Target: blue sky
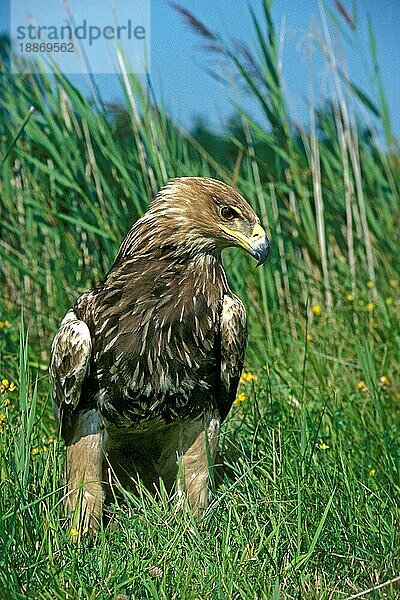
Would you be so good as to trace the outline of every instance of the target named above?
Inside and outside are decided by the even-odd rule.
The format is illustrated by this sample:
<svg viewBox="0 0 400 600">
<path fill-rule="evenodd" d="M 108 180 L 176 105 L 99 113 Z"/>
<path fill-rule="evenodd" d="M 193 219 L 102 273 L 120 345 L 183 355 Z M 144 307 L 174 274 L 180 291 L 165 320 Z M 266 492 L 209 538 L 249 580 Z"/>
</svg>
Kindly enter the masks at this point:
<svg viewBox="0 0 400 600">
<path fill-rule="evenodd" d="M 215 129 L 222 130 L 233 111 L 232 103 L 238 101 L 257 116 L 257 112 L 252 101 L 231 88 L 224 88 L 207 74 L 206 70 L 213 67 L 213 56 L 201 50 L 201 42 L 165 0 L 151 0 L 151 79 L 158 98 L 164 102 L 175 119 L 188 128 L 195 118 L 201 117 Z M 395 135 L 400 138 L 399 84 L 400 76 L 400 47 L 399 40 L 400 2 L 396 0 L 363 0 L 358 7 L 357 40 L 353 47 L 344 41 L 334 40 L 338 55 L 343 57 L 353 80 L 375 100 L 379 97 L 371 81 L 372 68 L 368 56 L 367 13 L 371 17 L 377 40 L 379 60 L 390 109 Z M 306 40 L 313 17 L 319 19 L 317 0 L 275 0 L 273 7 L 273 18 L 278 31 L 284 22 L 285 28 L 282 69 L 289 107 L 293 117 L 307 125 L 308 70 L 305 57 Z M 240 38 L 252 47 L 254 38 L 248 6 L 252 7 L 257 15 L 261 16 L 261 0 L 249 0 L 245 2 L 229 0 L 181 0 L 180 4 L 187 8 L 212 29 L 227 37 Z M 321 59 L 316 53 L 313 58 L 315 97 L 321 99 L 329 94 L 331 78 Z M 113 75 L 97 76 L 104 101 L 113 101 L 121 98 L 119 83 Z M 48 12 L 58 12 L 62 0 L 41 0 L 41 4 L 48 6 Z M 96 11 L 109 7 L 109 0 L 96 0 Z M 335 7 L 334 0 L 325 0 L 327 4 L 347 28 Z M 5 23 L 4 12 L 6 1 L 1 0 L 0 23 Z M 342 0 L 344 6 L 351 12 L 352 1 Z"/>
</svg>

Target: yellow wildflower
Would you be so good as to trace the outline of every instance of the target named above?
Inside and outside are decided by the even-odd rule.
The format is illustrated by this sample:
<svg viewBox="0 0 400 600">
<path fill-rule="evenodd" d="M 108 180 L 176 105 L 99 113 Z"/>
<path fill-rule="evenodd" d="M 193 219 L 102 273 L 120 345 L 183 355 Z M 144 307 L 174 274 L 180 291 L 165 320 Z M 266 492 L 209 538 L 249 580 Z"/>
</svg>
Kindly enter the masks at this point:
<svg viewBox="0 0 400 600">
<path fill-rule="evenodd" d="M 240 393 L 236 398 L 234 402 L 236 404 L 238 404 L 244 401 L 245 401 L 246 397 L 245 393 Z"/>
<path fill-rule="evenodd" d="M 10 323 L 8 320 L 4 320 L 6 321 L 0 321 L 0 329 L 3 328 L 9 327 Z"/>
<path fill-rule="evenodd" d="M 390 287 L 394 288 L 398 286 L 398 280 L 393 278 L 392 277 L 389 281 L 389 283 Z"/>
<path fill-rule="evenodd" d="M 390 382 L 389 378 L 385 375 L 383 375 L 379 378 L 379 382 L 384 391 L 385 390 L 389 387 L 390 383 Z"/>
<path fill-rule="evenodd" d="M 346 300 L 350 302 L 352 302 L 354 299 L 354 295 L 352 293 L 348 293 L 346 296 Z"/>
<path fill-rule="evenodd" d="M 10 383 L 8 379 L 2 379 L 0 383 L 0 393 L 4 393 L 6 391 L 12 391 L 16 389 L 14 382 L 12 382 Z"/>
<path fill-rule="evenodd" d="M 70 531 L 70 535 L 73 537 L 75 537 L 79 535 L 79 531 L 77 529 L 73 528 Z"/>
<path fill-rule="evenodd" d="M 240 383 L 251 383 L 251 382 L 256 380 L 257 378 L 257 376 L 249 372 L 243 372 L 240 379 Z"/>
<path fill-rule="evenodd" d="M 366 304 L 365 308 L 367 312 L 373 312 L 375 309 L 375 304 L 371 302 Z"/>
<path fill-rule="evenodd" d="M 329 447 L 326 443 L 322 442 L 318 444 L 318 446 L 320 450 L 325 450 L 329 448 Z"/>
<path fill-rule="evenodd" d="M 34 447 L 33 449 L 32 447 L 31 453 L 32 455 L 36 455 L 40 453 L 41 451 L 42 450 L 38 447 Z"/>
<path fill-rule="evenodd" d="M 372 478 L 373 477 L 376 475 L 376 469 L 372 468 L 373 469 L 370 469 L 369 474 Z"/>
<path fill-rule="evenodd" d="M 376 285 L 375 284 L 373 281 L 369 280 L 367 283 L 367 287 L 371 289 L 372 288 Z"/>
<path fill-rule="evenodd" d="M 312 341 L 313 343 L 314 337 L 314 336 L 310 334 L 307 334 L 307 341 L 311 343 Z"/>
<path fill-rule="evenodd" d="M 388 305 L 392 305 L 393 303 L 393 297 L 387 297 L 386 300 L 386 304 Z"/>
<path fill-rule="evenodd" d="M 313 314 L 317 316 L 321 315 L 322 311 L 321 306 L 317 304 L 315 304 L 312 308 L 312 310 Z"/>
<path fill-rule="evenodd" d="M 359 391 L 367 392 L 368 390 L 368 388 L 366 384 L 363 380 L 361 380 L 357 382 L 356 386 Z"/>
</svg>

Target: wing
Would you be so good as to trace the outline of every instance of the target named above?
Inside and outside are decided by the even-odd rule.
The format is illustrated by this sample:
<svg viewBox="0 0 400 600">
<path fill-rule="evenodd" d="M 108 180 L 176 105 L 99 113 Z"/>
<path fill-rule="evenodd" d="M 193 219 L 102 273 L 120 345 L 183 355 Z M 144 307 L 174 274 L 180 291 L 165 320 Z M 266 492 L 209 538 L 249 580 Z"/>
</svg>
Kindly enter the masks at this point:
<svg viewBox="0 0 400 600">
<path fill-rule="evenodd" d="M 228 413 L 235 398 L 240 377 L 242 371 L 247 339 L 247 327 L 246 312 L 242 302 L 238 297 L 233 294 L 224 296 L 220 326 L 221 348 L 221 368 L 220 406 L 221 420 L 224 420 Z"/>
<path fill-rule="evenodd" d="M 52 345 L 49 371 L 52 384 L 52 395 L 53 403 L 58 414 L 67 405 L 74 409 L 79 403 L 82 385 L 87 372 L 91 354 L 92 344 L 89 328 L 84 321 L 78 319 L 74 311 L 70 310 L 64 318 L 54 339 Z"/>
</svg>

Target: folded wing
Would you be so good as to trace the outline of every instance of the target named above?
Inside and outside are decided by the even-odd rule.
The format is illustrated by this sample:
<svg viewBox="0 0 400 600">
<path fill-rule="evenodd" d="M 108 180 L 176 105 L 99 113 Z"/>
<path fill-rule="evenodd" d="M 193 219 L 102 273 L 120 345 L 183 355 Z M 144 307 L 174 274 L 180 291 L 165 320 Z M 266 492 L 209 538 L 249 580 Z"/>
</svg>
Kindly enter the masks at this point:
<svg viewBox="0 0 400 600">
<path fill-rule="evenodd" d="M 245 352 L 247 339 L 247 327 L 246 312 L 242 302 L 238 297 L 233 294 L 224 296 L 220 327 L 221 347 L 221 386 L 220 391 L 219 408 L 222 420 L 226 417 L 236 396 L 237 389 L 243 366 Z"/>
<path fill-rule="evenodd" d="M 64 408 L 68 407 L 72 410 L 76 408 L 80 401 L 82 385 L 88 370 L 92 347 L 92 342 L 89 328 L 83 321 L 78 319 L 74 311 L 70 310 L 64 318 L 56 335 L 52 345 L 49 371 L 52 384 L 52 397 L 54 406 L 59 415 Z"/>
</svg>

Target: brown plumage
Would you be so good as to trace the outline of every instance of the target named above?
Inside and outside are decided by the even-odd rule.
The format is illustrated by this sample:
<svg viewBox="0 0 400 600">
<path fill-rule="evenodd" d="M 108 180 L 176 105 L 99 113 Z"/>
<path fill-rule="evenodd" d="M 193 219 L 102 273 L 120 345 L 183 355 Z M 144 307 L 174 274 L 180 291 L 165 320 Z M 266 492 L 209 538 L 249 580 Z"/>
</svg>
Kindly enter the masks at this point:
<svg viewBox="0 0 400 600">
<path fill-rule="evenodd" d="M 147 486 L 152 487 L 162 478 L 167 488 L 173 487 L 181 461 L 183 477 L 178 483 L 181 499 L 186 495 L 193 509 L 201 509 L 208 504 L 208 470 L 206 445 L 212 460 L 217 452 L 219 428 L 234 400 L 243 363 L 246 340 L 246 314 L 242 303 L 229 289 L 220 258 L 221 251 L 227 246 L 241 246 L 263 263 L 268 253 L 268 240 L 253 210 L 235 190 L 219 181 L 205 178 L 181 178 L 172 180 L 162 189 L 141 219 L 135 223 L 123 242 L 113 265 L 104 279 L 97 287 L 81 296 L 63 320 L 53 342 L 50 369 L 54 403 L 62 424 L 62 433 L 67 446 L 66 469 L 68 510 L 75 513 L 76 525 L 96 529 L 101 516 L 105 490 L 104 482 L 116 477 L 127 487 L 139 475 Z"/>
</svg>

